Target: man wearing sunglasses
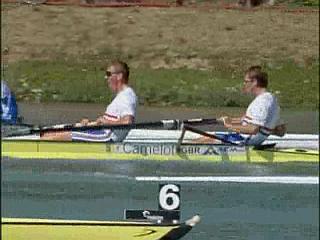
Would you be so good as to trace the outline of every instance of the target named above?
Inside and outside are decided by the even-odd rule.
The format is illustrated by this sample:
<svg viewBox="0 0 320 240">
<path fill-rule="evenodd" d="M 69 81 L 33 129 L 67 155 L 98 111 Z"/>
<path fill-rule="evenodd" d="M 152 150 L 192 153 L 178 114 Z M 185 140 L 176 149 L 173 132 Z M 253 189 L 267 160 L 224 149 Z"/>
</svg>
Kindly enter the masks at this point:
<svg viewBox="0 0 320 240">
<path fill-rule="evenodd" d="M 284 124 L 280 124 L 280 108 L 276 97 L 267 91 L 268 81 L 268 77 L 267 73 L 263 72 L 261 66 L 251 66 L 245 73 L 242 91 L 247 94 L 255 95 L 255 99 L 251 102 L 246 111 L 245 115 L 237 118 L 232 118 L 225 116 L 220 118 L 223 122 L 225 127 L 235 133 L 218 135 L 228 141 L 241 142 L 247 145 L 255 145 L 253 146 L 261 145 L 267 138 L 271 134 L 279 136 L 283 136 L 286 132 L 286 128 Z M 205 142 L 209 139 L 201 138 L 200 141 Z M 240 134 L 247 134 L 249 137 L 244 137 Z"/>
<path fill-rule="evenodd" d="M 103 116 L 98 117 L 94 122 L 84 118 L 81 122 L 76 124 L 76 126 L 86 126 L 107 125 L 130 124 L 134 122 L 137 103 L 137 97 L 132 88 L 128 85 L 129 79 L 129 66 L 124 62 L 116 60 L 112 62 L 106 71 L 105 79 L 109 88 L 117 95 L 107 107 Z M 121 142 L 126 136 L 129 130 L 123 130 L 92 130 L 77 132 L 50 133 L 42 136 L 42 139 L 53 140 L 67 140 L 82 141 L 105 142 Z"/>
</svg>

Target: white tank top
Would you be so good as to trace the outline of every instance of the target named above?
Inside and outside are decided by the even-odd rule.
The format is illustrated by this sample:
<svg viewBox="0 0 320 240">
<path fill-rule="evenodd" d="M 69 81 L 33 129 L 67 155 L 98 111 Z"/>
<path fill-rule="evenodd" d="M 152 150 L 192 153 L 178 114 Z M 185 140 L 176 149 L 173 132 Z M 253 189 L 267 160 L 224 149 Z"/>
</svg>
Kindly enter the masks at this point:
<svg viewBox="0 0 320 240">
<path fill-rule="evenodd" d="M 275 128 L 279 124 L 280 120 L 280 108 L 278 104 L 277 100 L 275 96 L 268 92 L 264 92 L 256 97 L 250 104 L 247 109 L 245 117 L 242 120 L 242 124 L 245 125 L 249 123 L 252 124 L 257 125 L 261 127 L 259 132 L 255 135 L 251 136 L 248 140 L 248 145 L 255 145 L 260 144 L 267 138 L 270 133 L 270 130 Z"/>
<path fill-rule="evenodd" d="M 135 118 L 137 103 L 137 97 L 135 93 L 131 87 L 127 87 L 120 92 L 119 92 L 109 105 L 107 107 L 104 116 L 107 120 L 114 121 L 118 120 L 123 117 L 129 115 L 133 116 Z M 130 130 L 113 130 L 112 132 L 109 130 L 105 130 L 106 135 L 111 133 L 111 139 L 116 142 L 121 141 L 125 138 L 129 131 Z"/>
<path fill-rule="evenodd" d="M 109 105 L 107 107 L 105 112 L 104 117 L 109 120 L 114 121 L 118 120 L 123 117 L 129 115 L 135 117 L 136 111 L 137 101 L 137 97 L 132 88 L 131 87 L 127 87 L 120 92 L 119 92 Z"/>
</svg>

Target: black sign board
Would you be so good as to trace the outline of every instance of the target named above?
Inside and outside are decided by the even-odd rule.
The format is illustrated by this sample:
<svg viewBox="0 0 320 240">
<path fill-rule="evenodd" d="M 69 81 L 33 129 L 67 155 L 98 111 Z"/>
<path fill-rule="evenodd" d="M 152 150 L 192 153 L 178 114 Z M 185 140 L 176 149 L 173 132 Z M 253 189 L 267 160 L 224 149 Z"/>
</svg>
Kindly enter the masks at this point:
<svg viewBox="0 0 320 240">
<path fill-rule="evenodd" d="M 175 211 L 155 210 L 128 210 L 126 209 L 124 213 L 124 219 L 127 220 L 141 220 L 156 221 L 167 222 L 171 222 L 175 220 L 179 221 L 180 219 L 180 211 Z"/>
</svg>

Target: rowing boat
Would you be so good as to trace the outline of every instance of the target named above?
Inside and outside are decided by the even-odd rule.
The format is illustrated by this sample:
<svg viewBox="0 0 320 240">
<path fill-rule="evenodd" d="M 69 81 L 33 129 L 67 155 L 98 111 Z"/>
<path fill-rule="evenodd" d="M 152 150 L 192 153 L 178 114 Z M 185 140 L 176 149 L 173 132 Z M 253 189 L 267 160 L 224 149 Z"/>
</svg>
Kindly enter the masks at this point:
<svg viewBox="0 0 320 240">
<path fill-rule="evenodd" d="M 199 221 L 199 216 L 195 216 L 183 223 L 169 223 L 161 222 L 161 223 L 146 221 L 93 221 L 71 220 L 30 219 L 18 218 L 2 218 L 2 231 L 1 235 L 3 240 L 15 240 L 30 239 L 34 240 L 49 239 L 61 240 L 59 239 L 80 240 L 94 239 L 131 240 L 135 239 L 144 240 L 158 240 L 162 239 L 173 240 L 179 239 L 190 231 Z"/>
<path fill-rule="evenodd" d="M 143 240 L 174 240 L 179 239 L 189 232 L 200 220 L 200 216 L 196 215 L 184 222 L 180 223 L 180 186 L 172 184 L 159 184 L 159 195 L 158 202 L 159 210 L 131 210 L 125 209 L 124 214 L 124 221 L 103 221 L 81 220 L 42 219 L 22 218 L 1 218 L 1 239 L 8 240 L 14 240 L 31 239 L 35 240 L 46 239 L 58 240 L 67 239 L 82 240 L 91 239 L 134 240 L 138 239 Z"/>
<path fill-rule="evenodd" d="M 319 153 L 318 149 L 309 149 L 303 146 L 299 149 L 299 142 L 304 143 L 309 142 L 313 145 L 318 144 L 318 140 L 317 135 L 307 136 L 289 135 L 279 141 L 270 139 L 269 142 L 278 143 L 283 146 L 288 145 L 289 147 L 285 148 L 273 147 L 269 145 L 259 149 L 240 145 L 220 144 L 199 144 L 185 143 L 181 145 L 179 151 L 177 148 L 177 138 L 174 136 L 178 136 L 180 131 L 156 130 L 150 131 L 146 133 L 145 129 L 139 139 L 136 134 L 130 134 L 124 142 L 111 144 L 98 142 L 68 142 L 46 141 L 40 140 L 35 137 L 14 138 L 2 140 L 2 156 L 8 158 L 31 159 L 61 159 L 84 160 L 156 160 L 164 161 L 171 160 L 184 160 L 217 162 L 221 161 L 240 162 L 319 162 Z M 187 140 L 196 137 L 196 135 L 187 136 Z M 294 141 L 296 147 L 290 147 Z"/>
</svg>

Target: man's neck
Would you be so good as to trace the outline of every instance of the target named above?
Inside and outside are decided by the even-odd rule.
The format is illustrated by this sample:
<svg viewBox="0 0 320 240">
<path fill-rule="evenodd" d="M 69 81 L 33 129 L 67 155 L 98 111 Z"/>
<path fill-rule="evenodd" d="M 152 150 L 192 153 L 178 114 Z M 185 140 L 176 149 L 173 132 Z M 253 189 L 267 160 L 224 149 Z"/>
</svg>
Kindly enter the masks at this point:
<svg viewBox="0 0 320 240">
<path fill-rule="evenodd" d="M 128 87 L 128 85 L 126 84 L 121 84 L 123 85 L 119 86 L 119 88 L 117 92 L 118 93 L 119 93 Z"/>
<path fill-rule="evenodd" d="M 266 88 L 257 88 L 254 92 L 254 94 L 256 97 L 266 92 Z"/>
</svg>

